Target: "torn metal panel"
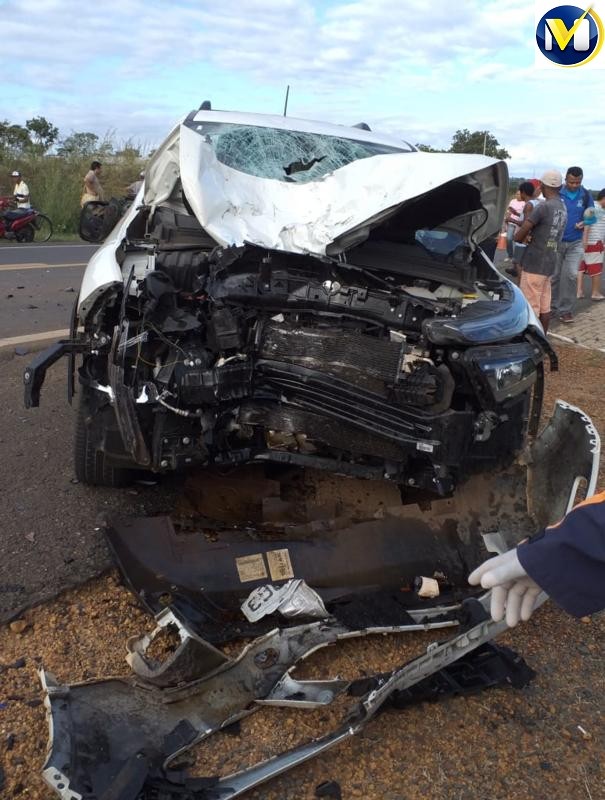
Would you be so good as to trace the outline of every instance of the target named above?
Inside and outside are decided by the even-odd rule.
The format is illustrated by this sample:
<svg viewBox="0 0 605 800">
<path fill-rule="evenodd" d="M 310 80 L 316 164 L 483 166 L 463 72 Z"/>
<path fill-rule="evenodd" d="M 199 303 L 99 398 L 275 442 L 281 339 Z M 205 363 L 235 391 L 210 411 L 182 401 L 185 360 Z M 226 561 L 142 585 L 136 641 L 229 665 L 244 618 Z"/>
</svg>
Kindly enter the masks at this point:
<svg viewBox="0 0 605 800">
<path fill-rule="evenodd" d="M 354 631 L 333 620 L 271 632 L 255 640 L 243 650 L 239 657 L 212 668 L 204 651 L 180 648 L 176 659 L 169 659 L 174 678 L 188 674 L 196 656 L 201 654 L 198 679 L 161 689 L 166 672 L 161 666 L 151 678 L 139 672 L 140 660 L 130 660 L 137 669 L 137 677 L 95 681 L 61 687 L 50 673 L 40 673 L 46 691 L 51 743 L 49 756 L 43 771 L 44 778 L 63 800 L 111 796 L 113 800 L 136 800 L 150 772 L 161 770 L 174 757 L 202 739 L 258 709 L 257 700 L 267 700 L 276 706 L 282 702 L 290 706 L 299 699 L 301 707 L 315 707 L 326 704 L 348 688 L 349 681 L 290 682 L 288 673 L 296 663 L 321 647 L 335 643 L 341 638 L 367 635 L 366 631 Z M 401 632 L 422 627 L 413 623 L 377 629 L 376 633 Z M 444 627 L 442 622 L 428 622 L 423 628 Z M 457 607 L 450 615 L 451 623 L 463 612 Z M 289 688 L 302 693 L 302 697 L 288 697 Z M 132 650 L 139 655 L 144 649 L 144 640 Z M 204 674 L 200 670 L 209 668 L 211 672 Z"/>
<path fill-rule="evenodd" d="M 63 800 L 79 800 L 83 797 L 110 797 L 114 800 L 136 800 L 156 774 L 166 769 L 172 759 L 205 737 L 260 707 L 255 701 L 315 708 L 328 703 L 349 688 L 359 695 L 359 682 L 331 681 L 292 682 L 288 673 L 295 663 L 318 648 L 337 641 L 345 631 L 337 624 L 316 623 L 284 631 L 276 631 L 252 642 L 237 659 L 198 681 L 163 690 L 128 679 L 99 681 L 60 687 L 50 675 L 42 673 L 51 722 L 51 749 L 42 775 Z M 239 773 L 221 779 L 208 781 L 198 798 L 215 799 L 237 797 L 262 782 L 330 748 L 360 731 L 396 691 L 400 694 L 469 653 L 506 628 L 506 622 L 494 623 L 488 619 L 489 593 L 469 608 L 475 623 L 464 632 L 442 644 L 429 646 L 426 654 L 391 672 L 366 682 L 368 687 L 341 727 L 327 736 Z"/>
<path fill-rule="evenodd" d="M 168 608 L 156 616 L 157 626 L 151 633 L 140 638 L 134 637 L 128 641 L 128 650 L 127 661 L 134 673 L 147 683 L 160 687 L 174 686 L 193 681 L 203 675 L 208 675 L 226 665 L 229 660 L 224 654 L 186 628 Z M 167 629 L 172 629 L 177 632 L 180 640 L 178 647 L 160 664 L 148 657 L 147 652 L 155 637 Z"/>
</svg>

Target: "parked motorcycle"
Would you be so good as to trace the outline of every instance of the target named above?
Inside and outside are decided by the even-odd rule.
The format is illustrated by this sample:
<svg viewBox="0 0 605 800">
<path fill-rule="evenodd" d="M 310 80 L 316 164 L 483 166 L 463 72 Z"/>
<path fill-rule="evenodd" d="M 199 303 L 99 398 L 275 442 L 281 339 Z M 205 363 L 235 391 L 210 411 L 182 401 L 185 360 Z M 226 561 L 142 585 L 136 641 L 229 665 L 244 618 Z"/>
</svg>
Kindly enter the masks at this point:
<svg viewBox="0 0 605 800">
<path fill-rule="evenodd" d="M 12 198 L 0 198 L 0 238 L 14 239 L 19 242 L 26 243 L 32 242 L 41 243 L 48 241 L 51 237 L 53 230 L 51 220 L 45 215 L 33 208 L 25 209 L 17 209 L 11 208 Z"/>
</svg>

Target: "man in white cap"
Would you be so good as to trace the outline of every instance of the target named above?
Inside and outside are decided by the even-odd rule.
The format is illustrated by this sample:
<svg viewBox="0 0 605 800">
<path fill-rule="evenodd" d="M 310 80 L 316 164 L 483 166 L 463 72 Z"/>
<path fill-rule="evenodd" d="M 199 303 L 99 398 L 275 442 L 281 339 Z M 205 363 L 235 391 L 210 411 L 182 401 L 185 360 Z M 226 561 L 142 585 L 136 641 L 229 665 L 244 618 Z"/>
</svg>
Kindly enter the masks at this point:
<svg viewBox="0 0 605 800">
<path fill-rule="evenodd" d="M 523 270 L 520 282 L 520 288 L 542 324 L 545 333 L 548 329 L 551 310 L 551 281 L 557 262 L 557 255 L 567 218 L 567 211 L 560 195 L 563 178 L 559 171 L 553 169 L 545 172 L 541 178 L 541 186 L 544 202 L 537 204 L 519 227 L 514 237 L 516 242 L 528 242 L 523 261 Z"/>
<path fill-rule="evenodd" d="M 18 209 L 30 209 L 30 202 L 29 189 L 27 185 L 23 180 L 20 171 L 15 170 L 10 174 L 14 181 L 13 195 Z"/>
</svg>

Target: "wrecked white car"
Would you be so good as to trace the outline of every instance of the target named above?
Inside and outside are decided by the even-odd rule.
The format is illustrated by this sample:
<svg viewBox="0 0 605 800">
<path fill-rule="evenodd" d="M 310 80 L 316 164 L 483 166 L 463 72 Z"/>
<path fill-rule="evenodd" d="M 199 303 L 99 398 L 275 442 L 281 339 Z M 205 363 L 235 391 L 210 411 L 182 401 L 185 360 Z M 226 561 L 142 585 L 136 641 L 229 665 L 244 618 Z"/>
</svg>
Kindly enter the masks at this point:
<svg viewBox="0 0 605 800">
<path fill-rule="evenodd" d="M 144 187 L 88 265 L 73 314 L 71 337 L 39 355 L 25 371 L 25 405 L 37 406 L 46 369 L 64 353 L 71 358 L 70 396 L 77 358 L 80 385 L 75 464 L 77 478 L 90 484 L 123 485 L 136 468 L 161 473 L 199 465 L 271 462 L 330 470 L 359 477 L 392 479 L 414 491 L 445 496 L 471 474 L 510 464 L 539 424 L 545 355 L 556 361 L 539 324 L 519 290 L 496 271 L 486 253 L 500 227 L 508 191 L 506 164 L 480 155 L 426 154 L 399 140 L 356 127 L 206 109 L 190 113 L 158 149 L 147 169 Z M 90 205 L 82 230 L 90 239 L 103 236 L 115 208 Z"/>
</svg>

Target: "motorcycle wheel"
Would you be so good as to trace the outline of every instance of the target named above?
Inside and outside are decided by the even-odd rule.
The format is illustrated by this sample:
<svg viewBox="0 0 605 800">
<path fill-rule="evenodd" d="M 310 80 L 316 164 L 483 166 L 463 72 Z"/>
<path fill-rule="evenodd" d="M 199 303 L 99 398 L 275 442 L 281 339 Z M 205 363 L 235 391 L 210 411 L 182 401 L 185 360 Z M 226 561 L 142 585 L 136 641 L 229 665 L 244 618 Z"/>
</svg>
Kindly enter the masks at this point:
<svg viewBox="0 0 605 800">
<path fill-rule="evenodd" d="M 23 243 L 29 243 L 34 241 L 35 231 L 34 227 L 32 223 L 28 223 L 28 224 L 16 231 L 15 232 L 15 238 L 18 242 Z"/>
<path fill-rule="evenodd" d="M 40 243 L 46 242 L 51 238 L 53 231 L 52 222 L 48 217 L 42 214 L 38 214 L 30 225 L 34 228 L 34 236 L 33 241 Z"/>
</svg>

